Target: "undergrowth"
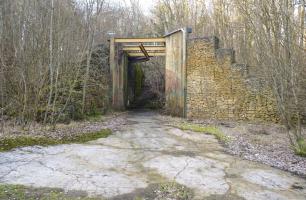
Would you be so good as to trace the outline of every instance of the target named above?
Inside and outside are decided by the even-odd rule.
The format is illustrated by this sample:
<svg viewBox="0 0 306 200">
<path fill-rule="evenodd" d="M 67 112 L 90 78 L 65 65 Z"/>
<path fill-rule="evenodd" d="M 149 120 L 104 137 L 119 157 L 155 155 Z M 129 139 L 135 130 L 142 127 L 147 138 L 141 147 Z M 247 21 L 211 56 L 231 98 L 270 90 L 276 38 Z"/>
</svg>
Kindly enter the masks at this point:
<svg viewBox="0 0 306 200">
<path fill-rule="evenodd" d="M 297 142 L 297 143 L 294 148 L 295 153 L 300 156 L 305 157 L 306 157 L 306 143 L 305 139 L 299 139 Z"/>
<path fill-rule="evenodd" d="M 60 139 L 56 139 L 45 137 L 24 136 L 20 136 L 13 138 L 6 138 L 0 139 L 0 151 L 6 151 L 19 147 L 31 146 L 38 145 L 42 146 L 53 145 L 63 144 L 74 143 L 83 143 L 101 138 L 105 138 L 109 136 L 111 134 L 111 130 L 109 129 L 102 129 L 102 130 L 95 132 L 88 133 L 84 133 L 79 135 L 68 137 L 64 137 Z"/>
<path fill-rule="evenodd" d="M 224 143 L 230 142 L 229 141 L 229 137 L 226 136 L 218 127 L 209 125 L 210 126 L 205 126 L 197 124 L 185 123 L 181 123 L 183 124 L 179 124 L 173 125 L 176 127 L 182 130 L 189 130 L 194 132 L 198 132 L 208 134 L 215 136 L 218 140 Z"/>
</svg>

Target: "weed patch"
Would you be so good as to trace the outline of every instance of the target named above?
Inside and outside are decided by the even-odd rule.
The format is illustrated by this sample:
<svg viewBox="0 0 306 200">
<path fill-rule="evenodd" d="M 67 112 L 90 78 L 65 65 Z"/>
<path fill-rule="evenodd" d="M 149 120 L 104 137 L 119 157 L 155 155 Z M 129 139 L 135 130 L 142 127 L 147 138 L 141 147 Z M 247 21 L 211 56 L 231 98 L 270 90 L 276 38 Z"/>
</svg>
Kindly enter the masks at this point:
<svg viewBox="0 0 306 200">
<path fill-rule="evenodd" d="M 295 153 L 300 156 L 305 157 L 306 157 L 306 143 L 305 139 L 299 139 L 297 142 L 296 146 L 294 148 Z"/>
<path fill-rule="evenodd" d="M 172 183 L 164 183 L 160 184 L 159 188 L 157 193 L 160 198 L 156 198 L 159 199 L 173 199 L 184 200 L 188 200 L 193 198 L 193 194 L 191 190 L 184 186 L 178 184 L 174 182 L 170 182 Z"/>
</svg>

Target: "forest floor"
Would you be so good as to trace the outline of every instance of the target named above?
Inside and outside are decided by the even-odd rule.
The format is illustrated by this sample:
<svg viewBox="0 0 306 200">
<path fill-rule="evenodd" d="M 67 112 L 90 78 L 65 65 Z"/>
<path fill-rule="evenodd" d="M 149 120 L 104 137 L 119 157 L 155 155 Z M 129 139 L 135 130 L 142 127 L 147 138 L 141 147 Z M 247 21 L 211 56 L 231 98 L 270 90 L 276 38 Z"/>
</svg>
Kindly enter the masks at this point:
<svg viewBox="0 0 306 200">
<path fill-rule="evenodd" d="M 177 122 L 176 118 L 165 117 L 152 112 L 130 112 L 108 120 L 121 121 L 113 126 L 113 132 L 110 136 L 82 144 L 66 144 L 44 147 L 38 146 L 18 148 L 12 151 L 0 153 L 0 199 L 36 199 L 42 197 L 48 199 L 86 199 L 90 198 L 97 199 L 126 200 L 143 199 L 154 200 L 169 199 L 175 200 L 200 199 L 271 199 L 306 199 L 306 180 L 287 172 L 256 162 L 249 161 L 226 153 L 226 148 L 222 145 L 223 141 L 227 143 L 232 140 L 224 128 L 234 129 L 233 125 L 225 124 L 220 127 L 214 128 L 206 126 L 205 130 L 210 130 L 212 135 L 190 131 L 194 126 L 187 126 L 176 128 L 177 124 L 188 123 L 184 121 Z M 221 142 L 215 138 L 220 138 Z"/>
<path fill-rule="evenodd" d="M 50 145 L 72 143 L 81 143 L 97 139 L 102 137 L 106 137 L 112 132 L 117 130 L 120 126 L 124 125 L 126 120 L 125 113 L 120 113 L 110 113 L 106 115 L 102 116 L 89 117 L 88 119 L 81 121 L 74 121 L 68 124 L 56 124 L 56 127 L 52 126 L 48 126 L 37 123 L 34 122 L 25 126 L 16 125 L 11 121 L 6 121 L 3 132 L 0 132 L 0 151 L 6 151 L 17 147 L 39 145 Z"/>
</svg>

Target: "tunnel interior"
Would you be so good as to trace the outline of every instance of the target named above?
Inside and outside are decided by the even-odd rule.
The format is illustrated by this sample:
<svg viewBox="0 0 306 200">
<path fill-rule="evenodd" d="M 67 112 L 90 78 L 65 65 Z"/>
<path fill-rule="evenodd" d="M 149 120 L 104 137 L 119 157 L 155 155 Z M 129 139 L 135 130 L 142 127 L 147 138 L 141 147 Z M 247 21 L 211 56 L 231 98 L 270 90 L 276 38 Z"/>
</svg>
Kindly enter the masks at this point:
<svg viewBox="0 0 306 200">
<path fill-rule="evenodd" d="M 147 61 L 143 62 L 129 62 L 128 66 L 127 75 L 128 88 L 127 89 L 127 109 L 160 109 L 164 107 L 165 103 L 165 61 L 163 57 L 154 57 Z"/>
</svg>

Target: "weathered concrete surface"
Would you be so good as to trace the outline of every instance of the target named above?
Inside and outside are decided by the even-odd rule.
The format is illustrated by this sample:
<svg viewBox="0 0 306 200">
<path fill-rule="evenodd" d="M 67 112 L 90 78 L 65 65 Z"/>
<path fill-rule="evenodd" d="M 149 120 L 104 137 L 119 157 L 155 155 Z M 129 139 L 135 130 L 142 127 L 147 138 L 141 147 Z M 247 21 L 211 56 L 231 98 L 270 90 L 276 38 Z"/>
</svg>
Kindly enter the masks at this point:
<svg viewBox="0 0 306 200">
<path fill-rule="evenodd" d="M 36 187 L 51 187 L 62 188 L 68 191 L 72 190 L 85 191 L 91 196 L 102 196 L 108 198 L 119 196 L 123 199 L 125 194 L 130 197 L 136 191 L 143 190 L 153 184 L 174 181 L 191 188 L 195 194 L 195 199 L 202 199 L 206 197 L 210 199 L 272 199 L 276 200 L 289 199 L 306 199 L 306 180 L 294 176 L 282 171 L 263 165 L 247 161 L 225 154 L 215 138 L 211 136 L 197 133 L 186 132 L 166 126 L 158 117 L 158 115 L 148 112 L 128 114 L 129 122 L 124 129 L 107 138 L 83 144 L 64 145 L 45 147 L 27 147 L 4 153 L 0 153 L 0 183 L 19 184 Z"/>
<path fill-rule="evenodd" d="M 166 111 L 172 115 L 182 117 L 186 117 L 186 91 L 185 93 L 186 85 L 186 60 L 187 30 L 182 28 L 181 30 L 174 32 L 166 37 L 166 42 L 165 77 L 165 99 L 166 97 L 165 107 Z"/>
</svg>

